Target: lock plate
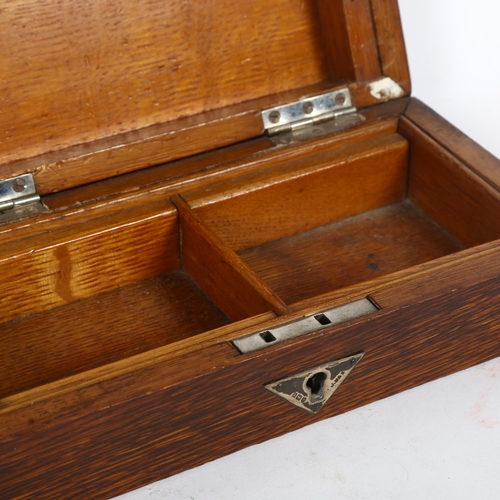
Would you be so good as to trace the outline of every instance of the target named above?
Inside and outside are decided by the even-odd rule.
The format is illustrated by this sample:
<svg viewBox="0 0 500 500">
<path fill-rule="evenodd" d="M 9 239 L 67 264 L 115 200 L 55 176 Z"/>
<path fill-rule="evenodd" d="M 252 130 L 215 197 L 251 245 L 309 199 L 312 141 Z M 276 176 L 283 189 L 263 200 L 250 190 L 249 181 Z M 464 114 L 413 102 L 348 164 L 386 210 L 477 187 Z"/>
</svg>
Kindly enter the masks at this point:
<svg viewBox="0 0 500 500">
<path fill-rule="evenodd" d="M 264 387 L 270 392 L 279 396 L 295 406 L 313 414 L 319 412 L 361 359 L 365 353 L 361 353 L 345 358 L 329 362 L 269 384 Z"/>
</svg>

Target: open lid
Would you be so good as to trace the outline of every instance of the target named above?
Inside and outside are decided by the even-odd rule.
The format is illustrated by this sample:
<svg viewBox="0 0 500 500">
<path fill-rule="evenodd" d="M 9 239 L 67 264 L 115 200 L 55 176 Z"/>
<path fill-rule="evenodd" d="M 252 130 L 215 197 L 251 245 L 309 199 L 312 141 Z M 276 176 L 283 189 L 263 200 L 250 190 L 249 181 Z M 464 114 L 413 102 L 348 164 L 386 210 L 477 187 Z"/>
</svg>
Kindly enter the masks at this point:
<svg viewBox="0 0 500 500">
<path fill-rule="evenodd" d="M 3 49 L 0 70 L 0 179 L 33 171 L 40 194 L 50 193 L 220 147 L 263 134 L 262 109 L 348 85 L 354 105 L 359 108 L 410 94 L 410 83 L 397 0 L 247 0 L 243 2 L 224 0 L 0 0 L 0 45 Z"/>
</svg>

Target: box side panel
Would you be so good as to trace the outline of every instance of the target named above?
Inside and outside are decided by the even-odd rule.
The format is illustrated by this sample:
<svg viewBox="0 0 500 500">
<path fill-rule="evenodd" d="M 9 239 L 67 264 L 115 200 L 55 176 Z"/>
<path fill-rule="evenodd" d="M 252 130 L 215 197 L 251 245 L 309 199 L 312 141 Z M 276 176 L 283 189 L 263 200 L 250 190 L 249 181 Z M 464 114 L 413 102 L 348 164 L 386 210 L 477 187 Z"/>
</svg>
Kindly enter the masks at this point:
<svg viewBox="0 0 500 500">
<path fill-rule="evenodd" d="M 429 110 L 427 122 L 421 120 L 422 125 L 428 124 L 423 130 L 406 117 L 401 118 L 400 131 L 410 142 L 410 159 L 409 196 L 415 204 L 428 214 L 467 248 L 500 238 L 500 230 L 497 222 L 500 215 L 500 193 L 498 189 L 498 169 L 500 163 L 485 152 L 481 156 L 481 148 Z M 461 161 L 462 157 L 475 161 L 470 167 Z M 449 138 L 450 134 L 457 139 L 457 147 L 455 150 Z M 440 144 L 441 140 L 450 148 L 448 149 Z M 469 146 L 464 148 L 463 143 Z M 437 133 L 437 137 L 432 134 Z"/>
<path fill-rule="evenodd" d="M 389 204 L 403 199 L 406 193 L 408 143 L 396 133 L 385 136 L 286 163 L 241 179 L 235 179 L 185 195 L 188 202 L 193 205 L 200 218 L 236 251 L 271 241 Z"/>
<path fill-rule="evenodd" d="M 500 280 L 498 276 L 485 282 L 468 286 L 453 293 L 446 292 L 402 307 L 395 305 L 351 324 L 302 337 L 292 342 L 247 355 L 235 356 L 227 344 L 221 344 L 222 365 L 210 360 L 203 362 L 194 353 L 184 358 L 186 363 L 199 363 L 200 377 L 193 377 L 193 364 L 188 371 L 184 382 L 175 376 L 177 382 L 170 387 L 64 424 L 4 443 L 0 447 L 2 462 L 0 469 L 3 493 L 8 498 L 58 498 L 81 497 L 106 498 L 189 468 L 250 445 L 369 403 L 499 355 L 500 319 L 491 306 L 500 291 Z M 359 353 L 367 354 L 317 416 L 309 415 L 265 390 L 264 385 L 326 362 Z M 208 370 L 208 363 L 219 368 Z"/>
</svg>

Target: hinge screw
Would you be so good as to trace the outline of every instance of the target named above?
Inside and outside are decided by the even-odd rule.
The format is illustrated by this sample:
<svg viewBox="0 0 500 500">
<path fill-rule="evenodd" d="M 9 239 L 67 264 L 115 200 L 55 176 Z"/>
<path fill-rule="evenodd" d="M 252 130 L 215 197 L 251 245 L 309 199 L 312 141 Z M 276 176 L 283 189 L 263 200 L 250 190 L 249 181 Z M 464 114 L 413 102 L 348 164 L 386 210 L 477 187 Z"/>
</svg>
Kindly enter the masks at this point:
<svg viewBox="0 0 500 500">
<path fill-rule="evenodd" d="M 27 184 L 25 180 L 21 178 L 16 178 L 12 183 L 12 187 L 15 192 L 19 193 L 25 191 Z"/>
<path fill-rule="evenodd" d="M 346 101 L 346 97 L 345 94 L 341 93 L 338 93 L 335 97 L 335 103 L 340 106 L 344 105 Z"/>
<path fill-rule="evenodd" d="M 281 118 L 281 115 L 279 111 L 275 110 L 269 114 L 269 121 L 274 124 L 275 124 L 279 122 Z"/>
<path fill-rule="evenodd" d="M 309 114 L 313 111 L 314 107 L 314 106 L 312 102 L 306 102 L 302 105 L 302 109 L 305 114 Z"/>
</svg>

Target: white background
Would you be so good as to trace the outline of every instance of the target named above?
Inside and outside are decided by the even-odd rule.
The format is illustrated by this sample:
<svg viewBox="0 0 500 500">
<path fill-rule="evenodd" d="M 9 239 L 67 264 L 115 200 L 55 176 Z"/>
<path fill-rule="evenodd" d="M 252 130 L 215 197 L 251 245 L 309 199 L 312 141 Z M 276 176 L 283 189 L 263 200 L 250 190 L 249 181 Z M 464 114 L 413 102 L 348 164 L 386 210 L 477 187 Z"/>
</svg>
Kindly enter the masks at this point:
<svg viewBox="0 0 500 500">
<path fill-rule="evenodd" d="M 177 500 L 226 500 L 392 499 L 404 500 L 423 499 L 500 499 L 500 358 L 471 369 L 248 449 L 120 497 L 120 500 L 172 499 Z M 413 94 L 500 158 L 500 64 L 498 54 L 500 47 L 500 4 L 495 0 L 399 0 L 413 81 Z"/>
</svg>

